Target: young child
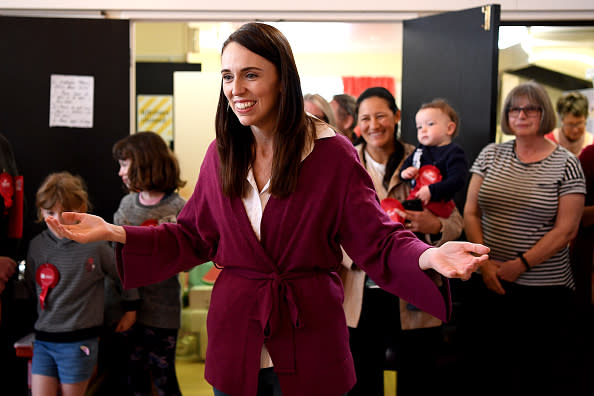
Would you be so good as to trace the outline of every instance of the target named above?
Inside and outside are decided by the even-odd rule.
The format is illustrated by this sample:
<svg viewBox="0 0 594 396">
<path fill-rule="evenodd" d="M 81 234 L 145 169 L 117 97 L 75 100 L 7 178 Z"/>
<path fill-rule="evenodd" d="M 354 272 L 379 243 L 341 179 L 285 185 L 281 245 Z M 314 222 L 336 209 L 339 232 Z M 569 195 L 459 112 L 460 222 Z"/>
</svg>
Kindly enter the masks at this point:
<svg viewBox="0 0 594 396">
<path fill-rule="evenodd" d="M 114 216 L 114 223 L 120 225 L 136 225 L 155 226 L 164 222 L 176 222 L 177 216 L 186 203 L 175 191 L 186 183 L 180 179 L 180 171 L 177 159 L 160 136 L 152 132 L 140 132 L 122 139 L 113 146 L 113 157 L 119 161 L 120 169 L 118 173 L 129 192 L 121 201 L 118 209 Z M 140 303 L 136 312 L 136 322 L 129 331 L 124 333 L 130 346 L 128 362 L 128 384 L 133 394 L 151 394 L 151 384 L 163 395 L 181 395 L 175 371 L 175 355 L 181 310 L 181 290 L 177 275 L 162 282 L 139 288 Z"/>
<path fill-rule="evenodd" d="M 401 176 L 403 180 L 413 180 L 413 187 L 408 199 L 418 199 L 430 211 L 440 217 L 445 218 L 449 217 L 455 205 L 452 200 L 457 192 L 464 188 L 468 174 L 468 164 L 464 152 L 460 146 L 452 142 L 458 131 L 459 118 L 456 112 L 445 100 L 437 99 L 422 105 L 416 115 L 417 136 L 420 146 L 403 162 Z"/>
<path fill-rule="evenodd" d="M 61 239 L 48 229 L 36 236 L 30 243 L 27 256 L 26 279 L 29 290 L 35 290 L 38 301 L 38 318 L 35 323 L 35 338 L 32 365 L 32 395 L 57 395 L 60 388 L 62 396 L 83 396 L 97 360 L 98 339 L 103 321 L 104 279 L 106 275 L 117 278 L 114 253 L 109 244 L 102 242 L 80 244 L 68 239 Z M 65 224 L 61 214 L 67 211 L 86 212 L 89 206 L 88 197 L 83 180 L 67 172 L 51 173 L 43 182 L 36 195 L 39 221 L 52 216 Z"/>
</svg>

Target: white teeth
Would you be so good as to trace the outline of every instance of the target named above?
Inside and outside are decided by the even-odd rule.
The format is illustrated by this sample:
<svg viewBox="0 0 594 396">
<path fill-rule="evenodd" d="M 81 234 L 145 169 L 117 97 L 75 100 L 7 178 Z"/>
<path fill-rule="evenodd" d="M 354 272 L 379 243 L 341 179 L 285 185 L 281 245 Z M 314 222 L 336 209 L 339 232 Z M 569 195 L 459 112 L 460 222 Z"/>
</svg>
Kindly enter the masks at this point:
<svg viewBox="0 0 594 396">
<path fill-rule="evenodd" d="M 254 105 L 255 105 L 256 102 L 255 101 L 252 101 L 248 102 L 240 102 L 235 104 L 235 107 L 240 110 L 243 110 Z"/>
</svg>

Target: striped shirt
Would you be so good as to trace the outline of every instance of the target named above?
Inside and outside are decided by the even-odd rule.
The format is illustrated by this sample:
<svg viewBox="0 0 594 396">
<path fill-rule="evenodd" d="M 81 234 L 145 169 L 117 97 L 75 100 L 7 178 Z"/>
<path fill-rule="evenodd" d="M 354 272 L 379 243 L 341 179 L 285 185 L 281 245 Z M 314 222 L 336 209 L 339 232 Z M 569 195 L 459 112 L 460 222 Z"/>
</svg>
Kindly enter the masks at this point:
<svg viewBox="0 0 594 396">
<path fill-rule="evenodd" d="M 483 181 L 479 192 L 478 201 L 481 211 L 481 221 L 484 243 L 491 248 L 490 256 L 496 260 L 505 261 L 517 258 L 518 253 L 527 251 L 554 227 L 560 197 L 567 194 L 585 194 L 585 181 L 583 171 L 577 158 L 567 150 L 559 146 L 546 158 L 536 163 L 523 163 L 517 157 L 514 150 L 515 140 L 499 144 L 490 144 L 483 149 L 475 161 L 470 171 L 482 177 Z M 566 246 L 547 260 L 525 272 L 516 280 L 517 284 L 529 286 L 553 286 L 557 285 L 574 288 L 574 281 L 570 266 L 569 248 Z"/>
<path fill-rule="evenodd" d="M 104 241 L 82 244 L 66 239 L 57 239 L 50 230 L 45 230 L 35 237 L 29 244 L 26 269 L 26 282 L 30 291 L 36 293 L 38 317 L 35 324 L 36 337 L 41 340 L 59 342 L 70 342 L 98 336 L 103 323 L 104 307 L 104 277 L 117 278 L 113 249 Z M 59 273 L 57 284 L 46 293 L 43 310 L 38 299 L 43 290 L 36 280 L 36 275 L 40 266 L 47 263 L 53 265 Z"/>
</svg>

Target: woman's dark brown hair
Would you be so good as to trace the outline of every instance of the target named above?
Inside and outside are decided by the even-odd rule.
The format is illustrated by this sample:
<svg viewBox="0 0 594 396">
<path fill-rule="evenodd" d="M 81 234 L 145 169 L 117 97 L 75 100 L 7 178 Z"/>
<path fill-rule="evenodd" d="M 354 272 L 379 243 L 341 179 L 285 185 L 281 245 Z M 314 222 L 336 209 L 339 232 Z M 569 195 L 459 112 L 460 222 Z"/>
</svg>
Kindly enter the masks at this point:
<svg viewBox="0 0 594 396">
<path fill-rule="evenodd" d="M 187 183 L 180 179 L 180 170 L 177 158 L 174 153 L 170 150 L 161 136 L 153 132 L 146 131 L 130 135 L 122 139 L 115 143 L 112 149 L 113 157 L 117 160 L 131 160 L 128 173 L 129 187 L 130 191 L 155 191 L 171 193 L 183 186 Z"/>
<path fill-rule="evenodd" d="M 382 183 L 387 190 L 389 187 L 389 183 L 394 173 L 402 161 L 404 154 L 404 146 L 398 137 L 398 124 L 395 124 L 394 131 L 394 152 L 390 155 L 386 164 L 385 174 Z M 397 114 L 399 110 L 394 97 L 386 88 L 380 87 L 371 87 L 362 92 L 357 99 L 357 113 L 361 104 L 364 100 L 372 97 L 376 97 L 385 100 L 392 114 Z M 365 151 L 366 141 L 362 138 L 363 149 Z"/>
<path fill-rule="evenodd" d="M 12 146 L 3 134 L 0 133 L 0 173 L 6 172 L 12 176 L 16 176 L 18 174 L 17 167 Z"/>
<path fill-rule="evenodd" d="M 272 195 L 279 197 L 287 196 L 296 189 L 302 153 L 307 141 L 314 138 L 315 129 L 312 120 L 306 116 L 299 76 L 290 45 L 281 32 L 269 25 L 258 23 L 247 23 L 230 35 L 223 45 L 222 53 L 229 43 L 234 42 L 274 64 L 277 70 L 280 80 L 281 91 L 279 95 L 270 190 Z M 220 177 L 223 193 L 229 197 L 243 197 L 247 191 L 245 180 L 249 169 L 254 159 L 254 138 L 249 126 L 243 126 L 231 109 L 221 86 L 216 116 L 216 133 L 217 147 L 220 158 Z"/>
</svg>

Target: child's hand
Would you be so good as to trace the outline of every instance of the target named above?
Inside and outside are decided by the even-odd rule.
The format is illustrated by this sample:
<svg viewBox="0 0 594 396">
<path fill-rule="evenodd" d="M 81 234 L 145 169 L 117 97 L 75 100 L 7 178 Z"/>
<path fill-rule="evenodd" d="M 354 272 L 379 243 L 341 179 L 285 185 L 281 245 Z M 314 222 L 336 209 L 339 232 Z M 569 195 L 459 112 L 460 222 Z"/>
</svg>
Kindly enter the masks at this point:
<svg viewBox="0 0 594 396">
<path fill-rule="evenodd" d="M 122 317 L 118 323 L 117 328 L 116 326 L 115 332 L 123 332 L 129 330 L 136 321 L 136 311 L 127 311 Z"/>
<path fill-rule="evenodd" d="M 429 186 L 424 186 L 419 189 L 419 190 L 414 197 L 420 199 L 423 203 L 425 205 L 430 201 L 431 197 L 431 193 L 429 189 Z"/>
<path fill-rule="evenodd" d="M 406 179 L 408 180 L 416 178 L 416 177 L 418 174 L 418 169 L 412 166 L 410 166 L 401 172 L 401 177 L 402 179 Z"/>
</svg>

